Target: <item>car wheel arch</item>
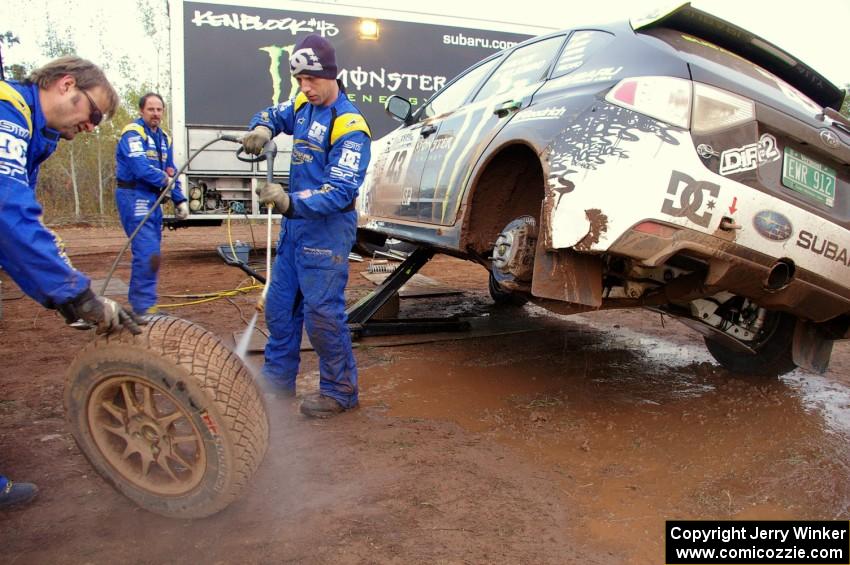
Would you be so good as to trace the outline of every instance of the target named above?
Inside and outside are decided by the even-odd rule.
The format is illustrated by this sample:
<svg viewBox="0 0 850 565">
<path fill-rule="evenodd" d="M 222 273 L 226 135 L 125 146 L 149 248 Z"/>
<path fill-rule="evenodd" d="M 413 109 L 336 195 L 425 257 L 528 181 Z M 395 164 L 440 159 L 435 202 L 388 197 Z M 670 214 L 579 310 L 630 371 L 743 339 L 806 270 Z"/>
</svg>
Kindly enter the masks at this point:
<svg viewBox="0 0 850 565">
<path fill-rule="evenodd" d="M 481 161 L 473 175 L 465 199 L 463 217 L 459 249 L 473 250 L 480 255 L 489 251 L 498 235 L 507 223 L 520 216 L 529 215 L 539 220 L 542 202 L 545 194 L 544 167 L 536 150 L 530 145 L 520 140 L 497 148 Z"/>
</svg>

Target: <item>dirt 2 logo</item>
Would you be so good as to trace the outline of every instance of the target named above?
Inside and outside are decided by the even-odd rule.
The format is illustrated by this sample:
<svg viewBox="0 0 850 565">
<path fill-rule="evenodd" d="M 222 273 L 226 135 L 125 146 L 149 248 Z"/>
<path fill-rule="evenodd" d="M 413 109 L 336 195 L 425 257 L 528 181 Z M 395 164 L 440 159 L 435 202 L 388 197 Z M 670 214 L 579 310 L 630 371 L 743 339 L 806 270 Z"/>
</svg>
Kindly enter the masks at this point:
<svg viewBox="0 0 850 565">
<path fill-rule="evenodd" d="M 678 195 L 678 207 L 674 199 L 669 198 L 665 199 L 661 209 L 662 213 L 675 217 L 685 217 L 692 222 L 704 228 L 710 224 L 712 217 L 712 211 L 715 207 L 720 187 L 719 185 L 703 181 L 697 181 L 688 175 L 678 171 L 673 171 L 668 186 L 667 193 L 674 196 Z M 711 197 L 706 204 L 706 211 L 699 213 L 703 206 L 703 201 L 705 191 Z"/>
</svg>

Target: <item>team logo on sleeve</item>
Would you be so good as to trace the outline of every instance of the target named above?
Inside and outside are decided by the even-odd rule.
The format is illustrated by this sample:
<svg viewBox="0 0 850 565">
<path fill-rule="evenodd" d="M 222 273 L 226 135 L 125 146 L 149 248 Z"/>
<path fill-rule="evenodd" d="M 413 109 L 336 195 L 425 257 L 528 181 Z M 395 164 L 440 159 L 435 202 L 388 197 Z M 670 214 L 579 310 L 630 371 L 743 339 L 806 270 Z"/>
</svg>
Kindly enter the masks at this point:
<svg viewBox="0 0 850 565">
<path fill-rule="evenodd" d="M 133 138 L 128 141 L 128 144 L 131 157 L 137 156 L 145 152 L 143 141 L 139 138 Z"/>
<path fill-rule="evenodd" d="M 359 169 L 361 154 L 360 152 L 355 151 L 345 148 L 343 148 L 338 162 L 339 166 L 355 171 Z"/>
<path fill-rule="evenodd" d="M 28 144 L 26 140 L 18 138 L 5 132 L 0 132 L 0 159 L 17 163 L 22 167 L 25 167 L 27 162 L 27 150 Z"/>
<path fill-rule="evenodd" d="M 26 139 L 25 140 L 0 130 L 0 174 L 25 185 L 27 184 L 28 177 L 26 168 L 28 143 Z M 0 124 L 6 124 L 17 127 L 16 125 L 9 122 L 0 121 Z"/>
</svg>

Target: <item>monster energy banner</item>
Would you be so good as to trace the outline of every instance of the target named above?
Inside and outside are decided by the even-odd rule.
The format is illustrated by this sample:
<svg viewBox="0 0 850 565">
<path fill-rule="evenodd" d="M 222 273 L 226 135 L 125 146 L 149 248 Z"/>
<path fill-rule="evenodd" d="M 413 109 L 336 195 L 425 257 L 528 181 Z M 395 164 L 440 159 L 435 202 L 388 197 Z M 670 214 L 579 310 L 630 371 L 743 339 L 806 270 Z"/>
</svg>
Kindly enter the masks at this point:
<svg viewBox="0 0 850 565">
<path fill-rule="evenodd" d="M 297 90 L 297 85 L 290 75 L 288 61 L 296 41 L 313 32 L 326 38 L 335 46 L 340 78 L 349 97 L 365 115 L 376 139 L 399 125 L 384 112 L 384 102 L 393 93 L 410 99 L 416 109 L 456 75 L 476 62 L 500 50 L 527 39 L 529 35 L 379 19 L 380 33 L 378 40 L 359 39 L 359 17 L 187 2 L 184 6 L 184 24 L 186 123 L 191 126 L 245 127 L 253 114 L 259 110 L 291 98 Z"/>
</svg>

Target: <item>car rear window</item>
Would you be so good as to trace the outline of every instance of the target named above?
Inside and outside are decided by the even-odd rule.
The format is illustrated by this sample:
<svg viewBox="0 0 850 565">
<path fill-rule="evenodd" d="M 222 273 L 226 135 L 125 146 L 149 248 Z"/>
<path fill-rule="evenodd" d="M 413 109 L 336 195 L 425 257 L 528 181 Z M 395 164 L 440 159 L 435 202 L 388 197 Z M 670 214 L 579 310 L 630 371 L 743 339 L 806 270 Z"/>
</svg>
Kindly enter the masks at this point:
<svg viewBox="0 0 850 565">
<path fill-rule="evenodd" d="M 542 40 L 529 45 L 522 46 L 510 53 L 503 63 L 490 77 L 475 97 L 475 101 L 487 99 L 493 96 L 505 94 L 543 80 L 557 51 L 563 42 L 564 36 L 560 35 Z"/>
<path fill-rule="evenodd" d="M 552 76 L 552 78 L 557 78 L 565 75 L 577 69 L 583 65 L 585 61 L 598 51 L 604 48 L 614 39 L 614 35 L 607 32 L 591 30 L 581 30 L 573 33 L 563 50 L 559 58 Z"/>
</svg>

